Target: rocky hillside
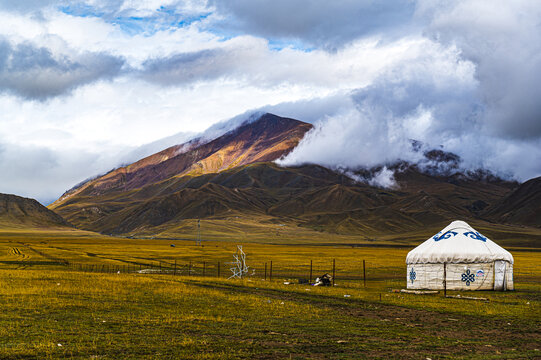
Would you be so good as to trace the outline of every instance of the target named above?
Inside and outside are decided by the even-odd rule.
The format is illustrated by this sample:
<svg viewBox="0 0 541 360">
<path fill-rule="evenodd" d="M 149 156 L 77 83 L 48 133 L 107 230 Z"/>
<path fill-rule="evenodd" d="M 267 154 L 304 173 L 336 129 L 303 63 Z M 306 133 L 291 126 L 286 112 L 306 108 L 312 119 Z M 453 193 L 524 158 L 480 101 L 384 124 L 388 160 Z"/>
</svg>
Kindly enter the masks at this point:
<svg viewBox="0 0 541 360">
<path fill-rule="evenodd" d="M 541 177 L 537 177 L 522 184 L 514 191 L 495 204 L 486 211 L 485 215 L 496 221 L 505 223 L 518 224 L 530 226 L 541 227 Z"/>
<path fill-rule="evenodd" d="M 68 226 L 69 224 L 60 216 L 54 212 L 48 209 L 35 200 L 14 195 L 4 194 L 0 194 L 0 228 L 5 228 L 26 226 L 35 227 L 43 227 Z"/>
</svg>

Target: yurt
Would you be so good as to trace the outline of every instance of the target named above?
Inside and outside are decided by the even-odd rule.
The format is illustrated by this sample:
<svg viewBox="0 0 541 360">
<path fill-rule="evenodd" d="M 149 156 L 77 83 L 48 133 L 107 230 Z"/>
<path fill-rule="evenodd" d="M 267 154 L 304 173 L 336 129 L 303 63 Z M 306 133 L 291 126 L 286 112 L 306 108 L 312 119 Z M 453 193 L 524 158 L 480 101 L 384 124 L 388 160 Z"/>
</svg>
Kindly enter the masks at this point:
<svg viewBox="0 0 541 360">
<path fill-rule="evenodd" d="M 444 289 L 444 285 L 448 290 L 513 290 L 513 256 L 509 252 L 478 232 L 464 221 L 454 221 L 444 229 L 409 252 L 406 258 L 407 270 L 407 289 Z"/>
</svg>

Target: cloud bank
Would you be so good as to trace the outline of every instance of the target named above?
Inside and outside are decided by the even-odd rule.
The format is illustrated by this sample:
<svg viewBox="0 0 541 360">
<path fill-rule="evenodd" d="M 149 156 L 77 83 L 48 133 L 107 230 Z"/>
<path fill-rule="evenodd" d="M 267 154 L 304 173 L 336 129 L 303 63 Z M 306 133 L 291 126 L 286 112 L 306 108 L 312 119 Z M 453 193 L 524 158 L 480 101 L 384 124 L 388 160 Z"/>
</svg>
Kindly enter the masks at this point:
<svg viewBox="0 0 541 360">
<path fill-rule="evenodd" d="M 416 160 L 406 139 L 415 139 L 459 154 L 463 160 L 462 167 L 468 169 L 479 167 L 489 169 L 501 175 L 522 180 L 541 175 L 541 170 L 536 164 L 541 157 L 541 103 L 537 101 L 541 89 L 537 84 L 541 75 L 540 5 L 532 1 L 500 2 L 501 7 L 485 1 L 469 1 L 448 3 L 420 4 L 416 15 L 425 19 L 426 48 L 419 56 L 392 67 L 370 85 L 352 92 L 349 105 L 342 106 L 340 114 L 319 119 L 317 128 L 282 164 L 295 164 L 305 162 L 319 162 L 329 166 L 336 165 L 353 167 L 385 164 L 397 159 Z"/>
<path fill-rule="evenodd" d="M 270 2 L 247 0 L 213 0 L 211 2 L 219 12 L 227 16 L 226 20 L 220 25 L 231 31 L 254 34 L 260 36 L 277 40 L 297 40 L 310 46 L 323 47 L 330 50 L 335 50 L 354 40 L 364 36 L 384 33 L 393 35 L 408 24 L 415 10 L 415 4 L 411 1 L 392 1 L 350 0 L 333 2 L 306 0 L 297 1 L 277 0 Z"/>
<path fill-rule="evenodd" d="M 317 127 L 282 164 L 313 162 L 332 167 L 355 167 L 383 165 L 399 158 L 414 161 L 419 154 L 411 151 L 410 138 L 460 154 L 463 169 L 481 167 L 522 180 L 541 175 L 541 86 L 541 3 L 533 0 L 502 1 L 472 0 L 343 1 L 339 2 L 308 1 L 186 0 L 150 1 L 146 0 L 0 1 L 0 141 L 2 145 L 0 192 L 20 193 L 46 201 L 80 181 L 185 138 L 183 134 L 216 134 L 242 121 L 252 110 L 265 111 L 310 122 Z M 381 172 L 382 181 L 391 178 L 387 172 Z M 233 117 L 232 123 L 212 125 Z"/>
</svg>

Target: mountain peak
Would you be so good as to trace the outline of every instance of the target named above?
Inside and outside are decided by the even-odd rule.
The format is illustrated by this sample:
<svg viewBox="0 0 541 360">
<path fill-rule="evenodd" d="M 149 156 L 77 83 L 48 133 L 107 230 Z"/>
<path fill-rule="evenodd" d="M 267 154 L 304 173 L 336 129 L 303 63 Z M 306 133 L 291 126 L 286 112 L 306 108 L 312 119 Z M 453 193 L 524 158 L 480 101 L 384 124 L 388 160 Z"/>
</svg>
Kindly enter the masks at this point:
<svg viewBox="0 0 541 360">
<path fill-rule="evenodd" d="M 282 132 L 299 126 L 312 127 L 312 125 L 295 119 L 283 117 L 270 113 L 255 112 L 238 126 L 228 131 L 226 134 L 243 132 L 250 129 L 256 137 L 261 131 L 269 131 Z"/>
<path fill-rule="evenodd" d="M 213 130 L 222 135 L 209 140 L 195 139 L 187 143 L 171 147 L 126 166 L 114 170 L 64 194 L 61 198 L 50 206 L 55 208 L 77 194 L 84 194 L 89 197 L 119 191 L 127 191 L 140 188 L 166 180 L 173 177 L 187 175 L 195 176 L 211 173 L 215 173 L 235 167 L 258 162 L 267 162 L 276 160 L 286 155 L 296 147 L 307 131 L 311 129 L 312 125 L 298 120 L 282 117 L 269 113 L 257 113 L 227 132 L 223 131 L 225 124 L 220 124 L 221 132 L 219 127 Z"/>
</svg>

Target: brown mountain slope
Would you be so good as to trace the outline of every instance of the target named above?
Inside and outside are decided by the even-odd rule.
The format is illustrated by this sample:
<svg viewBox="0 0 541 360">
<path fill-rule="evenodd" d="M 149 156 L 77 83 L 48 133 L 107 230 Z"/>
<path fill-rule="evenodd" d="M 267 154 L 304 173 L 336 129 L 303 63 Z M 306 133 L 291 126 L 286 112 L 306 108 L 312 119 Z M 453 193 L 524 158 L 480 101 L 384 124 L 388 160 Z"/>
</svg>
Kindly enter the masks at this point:
<svg viewBox="0 0 541 360">
<path fill-rule="evenodd" d="M 314 188 L 331 186 L 339 182 L 353 182 L 346 177 L 319 166 L 306 166 L 293 169 L 282 168 L 272 163 L 257 163 L 234 168 L 218 173 L 213 173 L 196 176 L 189 175 L 173 177 L 164 181 L 126 192 L 112 192 L 100 195 L 79 194 L 64 203 L 56 209 L 70 221 L 82 228 L 108 233 L 122 233 L 158 225 L 172 220 L 177 221 L 184 219 L 247 213 L 265 215 L 273 205 L 289 199 L 298 193 Z"/>
<path fill-rule="evenodd" d="M 401 178 L 401 186 L 408 190 L 408 184 L 417 191 L 388 190 L 357 183 L 347 177 L 320 166 L 310 165 L 293 168 L 284 168 L 272 163 L 258 163 L 230 169 L 222 172 L 195 176 L 187 175 L 170 179 L 126 192 L 116 192 L 100 195 L 79 196 L 66 202 L 58 209 L 68 220 L 84 229 L 117 234 L 153 234 L 177 227 L 190 219 L 213 219 L 217 221 L 241 217 L 256 217 L 275 223 L 285 222 L 320 231 L 347 234 L 381 234 L 414 231 L 429 225 L 443 226 L 455 218 L 470 219 L 477 218 L 470 205 L 478 200 L 491 205 L 500 199 L 500 194 L 510 191 L 503 186 L 477 183 L 478 192 L 472 182 L 452 184 L 438 178 L 418 173 L 413 168 Z M 426 191 L 417 189 L 419 178 L 427 184 Z M 447 200 L 454 197 L 457 202 Z"/>
<path fill-rule="evenodd" d="M 129 191 L 176 176 L 189 175 L 199 175 L 219 172 L 234 167 L 257 162 L 273 161 L 289 153 L 299 142 L 307 131 L 311 129 L 313 125 L 296 120 L 282 117 L 267 113 L 261 116 L 258 120 L 241 126 L 207 143 L 201 143 L 201 140 L 195 140 L 186 144 L 174 146 L 124 167 L 112 171 L 105 175 L 90 181 L 64 195 L 48 207 L 55 209 L 72 197 L 83 194 L 97 196 L 116 191 Z"/>
<path fill-rule="evenodd" d="M 69 224 L 60 216 L 54 212 L 48 209 L 35 200 L 14 195 L 4 194 L 0 194 L 0 228 L 25 227 L 51 227 L 68 226 Z"/>
<path fill-rule="evenodd" d="M 530 226 L 541 227 L 541 177 L 537 177 L 522 184 L 517 189 L 488 209 L 483 215 L 500 222 L 525 225 Z"/>
</svg>

